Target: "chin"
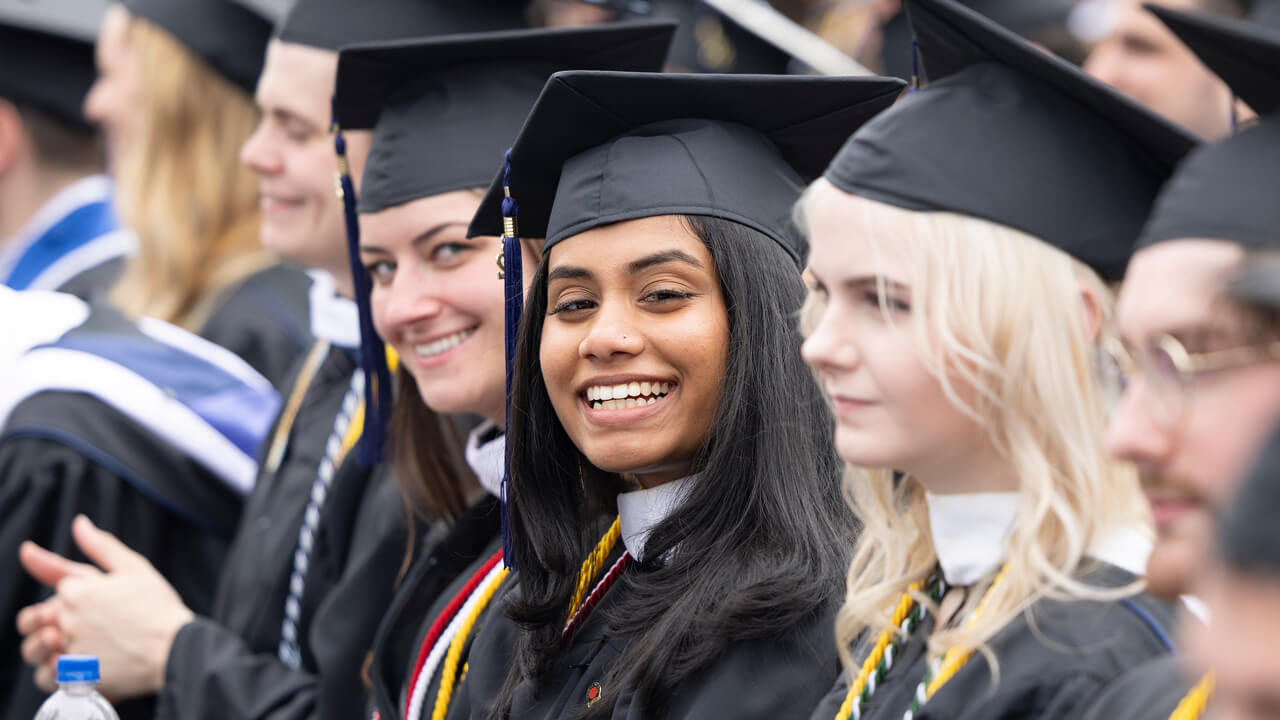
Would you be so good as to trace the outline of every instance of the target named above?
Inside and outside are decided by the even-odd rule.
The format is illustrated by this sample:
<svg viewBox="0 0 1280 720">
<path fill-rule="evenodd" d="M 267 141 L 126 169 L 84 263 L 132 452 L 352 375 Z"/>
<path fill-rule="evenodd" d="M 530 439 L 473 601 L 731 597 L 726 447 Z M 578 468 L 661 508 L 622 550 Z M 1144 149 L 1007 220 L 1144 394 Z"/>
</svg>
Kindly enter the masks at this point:
<svg viewBox="0 0 1280 720">
<path fill-rule="evenodd" d="M 1152 594 L 1166 600 L 1173 601 L 1182 595 L 1190 594 L 1196 581 L 1200 564 L 1197 559 L 1200 555 L 1193 543 L 1181 538 L 1161 538 L 1156 542 L 1148 559 L 1146 570 L 1146 589 Z"/>
<path fill-rule="evenodd" d="M 878 441 L 869 434 L 837 428 L 835 438 L 835 447 L 840 458 L 851 465 L 869 468 L 880 468 L 899 467 L 903 458 L 902 454 L 885 451 L 890 445 L 883 441 Z"/>
</svg>

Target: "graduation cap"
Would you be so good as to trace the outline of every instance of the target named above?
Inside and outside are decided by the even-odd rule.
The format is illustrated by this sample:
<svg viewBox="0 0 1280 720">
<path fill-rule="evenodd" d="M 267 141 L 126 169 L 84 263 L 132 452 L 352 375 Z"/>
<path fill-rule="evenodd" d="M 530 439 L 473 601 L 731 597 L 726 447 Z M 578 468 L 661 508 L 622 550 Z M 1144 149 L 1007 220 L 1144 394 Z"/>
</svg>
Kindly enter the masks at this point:
<svg viewBox="0 0 1280 720">
<path fill-rule="evenodd" d="M 1219 534 L 1219 554 L 1228 566 L 1237 571 L 1270 575 L 1280 575 L 1280 529 L 1275 522 L 1280 513 L 1280 429 L 1272 433 L 1245 479 L 1239 493 L 1226 515 Z"/>
<path fill-rule="evenodd" d="M 353 45 L 340 51 L 334 108 L 335 123 L 342 129 L 374 129 L 357 205 L 360 212 L 375 212 L 436 194 L 488 185 L 501 154 L 518 132 L 522 120 L 551 74 L 565 68 L 612 68 L 660 71 L 676 26 L 669 22 L 649 22 L 574 29 L 511 31 Z M 376 462 L 391 397 L 377 398 L 378 388 L 390 388 L 390 377 L 368 304 L 369 287 L 359 257 L 359 236 L 350 186 L 343 190 L 348 220 L 349 253 L 361 320 L 363 366 L 374 381 L 366 384 L 366 424 L 362 438 L 362 460 Z"/>
<path fill-rule="evenodd" d="M 892 103 L 905 85 L 897 79 L 788 76 L 662 74 L 581 71 L 557 73 L 548 82 L 510 152 L 505 184 L 518 204 L 520 230 L 528 237 L 545 237 L 547 250 L 566 237 L 615 221 L 670 214 L 712 215 L 742 223 L 776 240 L 799 265 L 807 254 L 807 244 L 790 221 L 791 207 L 806 180 L 816 177 L 849 133 Z M 503 230 L 504 177 L 491 186 L 470 227 L 470 235 L 499 235 Z"/>
<path fill-rule="evenodd" d="M 1067 28 L 1068 19 L 1077 4 L 1077 0 L 963 0 L 963 4 L 1001 26 L 1026 39 L 1040 41 L 1045 41 L 1069 35 Z M 882 28 L 882 42 L 881 57 L 885 73 L 905 78 L 910 77 L 912 65 L 912 31 L 905 13 L 900 12 L 885 22 Z"/>
<path fill-rule="evenodd" d="M 1276 202 L 1275 189 L 1280 182 L 1280 57 L 1280 32 L 1246 21 L 1173 11 L 1149 6 L 1239 97 L 1262 115 L 1258 125 L 1222 141 L 1199 148 L 1185 160 L 1163 191 L 1139 242 L 1140 248 L 1163 241 L 1182 239 L 1216 239 L 1238 243 L 1249 248 L 1280 248 L 1280 203 Z"/>
<path fill-rule="evenodd" d="M 844 191 L 913 211 L 947 211 L 984 219 L 1036 236 L 1086 263 L 1107 280 L 1120 280 L 1140 230 L 1161 185 L 1196 140 L 1190 134 L 1080 71 L 1076 66 L 1040 50 L 976 12 L 950 0 L 904 0 L 929 84 L 862 128 L 846 144 L 824 175 Z"/>
<path fill-rule="evenodd" d="M 1243 20 L 1208 14 L 1174 10 L 1156 5 L 1146 5 L 1204 64 L 1227 84 L 1235 95 L 1261 116 L 1275 112 L 1280 106 L 1280 25 L 1270 26 L 1251 20 Z"/>
<path fill-rule="evenodd" d="M 805 182 L 817 176 L 848 133 L 893 102 L 905 85 L 896 79 L 794 76 L 708 75 L 575 71 L 557 73 L 548 81 L 469 228 L 468 236 L 502 234 L 506 308 L 507 401 L 509 414 L 514 355 L 523 301 L 521 250 L 516 223 L 527 237 L 545 237 L 544 254 L 564 239 L 599 226 L 630 219 L 676 214 L 718 217 L 751 227 L 779 244 L 802 267 L 808 246 L 791 221 L 791 209 Z M 506 479 L 504 475 L 504 557 L 509 566 L 514 564 L 505 523 Z"/>
<path fill-rule="evenodd" d="M 95 79 L 94 42 L 107 5 L 104 0 L 0 0 L 0 96 L 16 103 L 29 106 L 84 132 L 93 132 L 90 124 L 83 118 L 81 110 L 84 98 Z"/>
<path fill-rule="evenodd" d="M 253 93 L 262 70 L 266 47 L 273 25 L 286 6 L 286 0 L 122 0 L 124 6 L 132 15 L 146 19 L 167 31 L 226 78 L 249 93 Z"/>
<path fill-rule="evenodd" d="M 479 32 L 525 27 L 525 0 L 296 0 L 291 10 L 276 29 L 276 36 L 282 41 L 336 51 L 345 45 L 432 35 Z"/>
<path fill-rule="evenodd" d="M 565 69 L 661 70 L 676 25 L 665 20 L 567 29 L 511 31 L 367 44 L 344 48 L 339 54 L 335 116 L 342 129 L 375 129 L 357 204 L 360 212 L 375 212 L 423 197 L 491 184 L 495 168 L 551 74 Z"/>
</svg>

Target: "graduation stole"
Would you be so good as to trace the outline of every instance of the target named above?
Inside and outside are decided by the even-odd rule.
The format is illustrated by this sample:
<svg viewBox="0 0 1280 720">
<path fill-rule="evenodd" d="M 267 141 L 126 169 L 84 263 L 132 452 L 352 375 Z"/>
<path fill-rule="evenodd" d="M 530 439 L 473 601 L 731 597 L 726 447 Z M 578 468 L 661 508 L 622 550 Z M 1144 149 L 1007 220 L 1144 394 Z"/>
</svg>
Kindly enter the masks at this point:
<svg viewBox="0 0 1280 720">
<path fill-rule="evenodd" d="M 1171 715 L 1169 720 L 1198 720 L 1202 715 L 1212 695 L 1214 688 L 1214 674 L 1210 672 L 1202 677 L 1199 681 L 1180 702 Z"/>
<path fill-rule="evenodd" d="M 468 580 L 432 624 L 419 651 L 408 690 L 404 717 L 408 720 L 421 720 L 425 704 L 425 696 L 437 669 L 441 669 L 441 680 L 431 715 L 432 720 L 444 720 L 455 688 L 467 674 L 470 665 L 464 663 L 460 674 L 457 669 L 463 652 L 479 618 L 510 573 L 510 568 L 503 565 L 503 550 L 498 550 Z M 587 588 L 620 540 L 620 520 L 616 519 L 582 564 L 570 608 L 569 619 L 562 633 L 563 643 L 567 643 L 573 632 L 585 619 L 627 564 L 631 554 L 625 553 L 587 596 Z"/>
<path fill-rule="evenodd" d="M 925 615 L 925 609 L 916 603 L 914 595 L 922 590 L 922 584 L 916 581 L 903 595 L 893 613 L 890 626 L 877 639 L 838 711 L 835 720 L 856 720 L 860 718 L 861 706 L 870 699 L 879 684 L 892 667 L 894 658 L 904 642 L 914 631 Z M 904 715 L 904 720 L 911 720 L 921 707 L 963 667 L 973 654 L 973 649 L 951 648 L 940 659 L 929 665 L 908 709 Z M 970 626 L 981 616 L 996 587 L 1001 583 L 1010 568 L 1005 565 L 987 589 L 968 621 Z M 946 584 L 939 570 L 930 582 L 928 595 L 933 602 L 938 603 L 946 591 Z"/>
</svg>

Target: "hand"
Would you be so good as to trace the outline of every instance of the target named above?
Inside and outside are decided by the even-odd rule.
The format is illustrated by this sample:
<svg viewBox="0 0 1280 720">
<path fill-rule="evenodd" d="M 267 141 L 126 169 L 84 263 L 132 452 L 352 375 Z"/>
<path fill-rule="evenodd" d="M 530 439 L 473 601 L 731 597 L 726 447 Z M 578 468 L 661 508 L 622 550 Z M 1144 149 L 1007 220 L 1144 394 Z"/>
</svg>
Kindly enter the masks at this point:
<svg viewBox="0 0 1280 720">
<path fill-rule="evenodd" d="M 24 661 L 35 668 L 34 678 L 36 685 L 46 692 L 52 692 L 56 687 L 56 657 L 66 652 L 57 623 L 56 600 L 52 598 L 23 609 L 17 616 L 17 630 L 23 638 L 21 652 Z M 28 542 L 20 551 L 24 565 L 27 561 L 27 554 L 33 551 L 45 552 Z M 59 556 L 45 553 L 61 560 Z"/>
<path fill-rule="evenodd" d="M 62 652 L 95 654 L 99 659 L 102 675 L 100 689 L 107 696 L 123 699 L 158 692 L 163 684 L 165 666 L 176 632 L 195 617 L 164 578 L 143 558 L 109 533 L 100 530 L 82 515 L 73 522 L 73 536 L 80 550 L 99 567 L 72 562 L 27 542 L 19 552 L 24 567 L 41 582 L 57 587 L 52 610 L 34 611 L 28 618 L 37 626 L 39 620 L 54 616 Z M 32 658 L 40 659 L 40 648 L 32 648 Z"/>
</svg>

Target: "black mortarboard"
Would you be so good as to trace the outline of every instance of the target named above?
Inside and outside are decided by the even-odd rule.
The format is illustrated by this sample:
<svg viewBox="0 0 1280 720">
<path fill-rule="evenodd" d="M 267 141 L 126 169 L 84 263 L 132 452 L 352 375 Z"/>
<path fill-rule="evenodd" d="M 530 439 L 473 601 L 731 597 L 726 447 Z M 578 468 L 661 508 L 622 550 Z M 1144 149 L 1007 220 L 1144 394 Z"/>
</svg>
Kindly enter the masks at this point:
<svg viewBox="0 0 1280 720">
<path fill-rule="evenodd" d="M 508 186 L 519 207 L 519 231 L 526 237 L 545 237 L 548 250 L 562 239 L 597 226 L 628 219 L 671 214 L 709 215 L 740 222 L 777 241 L 801 265 L 807 254 L 807 245 L 791 221 L 791 208 L 805 182 L 817 176 L 844 139 L 861 124 L 892 103 L 904 86 L 899 80 L 885 78 L 565 72 L 556 74 L 547 84 L 509 154 Z M 490 188 L 470 228 L 470 235 L 501 235 L 503 183 L 501 176 Z"/>
<path fill-rule="evenodd" d="M 85 95 L 95 79 L 94 42 L 107 4 L 102 0 L 0 0 L 0 96 L 18 104 L 29 106 L 75 128 L 90 131 L 90 125 L 83 119 L 81 108 Z"/>
<path fill-rule="evenodd" d="M 276 36 L 282 41 L 337 51 L 345 45 L 443 34 L 484 32 L 525 27 L 524 10 L 525 0 L 296 0 L 292 9 L 276 29 Z"/>
<path fill-rule="evenodd" d="M 228 80 L 252 94 L 262 69 L 266 46 L 274 24 L 287 5 L 287 0 L 122 0 L 123 4 L 132 15 L 146 19 L 166 30 Z"/>
<path fill-rule="evenodd" d="M 1280 27 L 1272 27 L 1249 20 L 1240 20 L 1217 15 L 1179 11 L 1147 4 L 1148 9 L 1167 25 L 1199 58 L 1202 62 L 1228 85 L 1234 94 L 1261 116 L 1280 110 Z"/>
<path fill-rule="evenodd" d="M 1230 568 L 1248 573 L 1280 574 L 1280 528 L 1275 520 L 1280 516 L 1280 430 L 1271 435 L 1244 480 L 1240 491 L 1226 515 L 1219 534 L 1219 551 L 1222 558 Z"/>
<path fill-rule="evenodd" d="M 350 46 L 340 52 L 335 108 L 336 118 L 342 129 L 375 129 L 357 202 L 361 212 L 374 212 L 424 197 L 455 190 L 488 186 L 504 150 L 509 147 L 551 73 L 568 69 L 660 71 L 676 24 L 662 21 L 566 29 L 511 31 Z"/>
<path fill-rule="evenodd" d="M 1280 184 L 1280 118 L 1275 111 L 1280 108 L 1280 33 L 1246 21 L 1169 11 L 1163 8 L 1149 7 L 1243 100 L 1263 115 L 1258 125 L 1217 143 L 1201 147 L 1190 155 L 1164 189 L 1138 244 L 1142 247 L 1167 240 L 1188 239 L 1214 239 L 1234 242 L 1250 248 L 1272 248 L 1280 246 L 1280 203 L 1276 202 L 1275 188 Z"/>
<path fill-rule="evenodd" d="M 853 135 L 828 169 L 825 177 L 844 191 L 910 210 L 956 212 L 1012 227 L 1048 242 L 1092 267 L 1107 280 L 1120 280 L 1140 230 L 1159 189 L 1183 155 L 1197 143 L 1192 136 L 1057 57 L 1045 53 L 972 10 L 949 0 L 904 0 L 930 86 L 911 95 Z"/>
<path fill-rule="evenodd" d="M 1001 26 L 1026 39 L 1039 42 L 1059 40 L 1053 44 L 1060 45 L 1063 38 L 1070 35 L 1067 26 L 1068 17 L 1076 5 L 1076 0 L 963 0 L 963 4 Z M 881 60 L 886 74 L 907 78 L 912 74 L 912 31 L 905 13 L 899 12 L 885 22 L 882 28 Z"/>
</svg>

